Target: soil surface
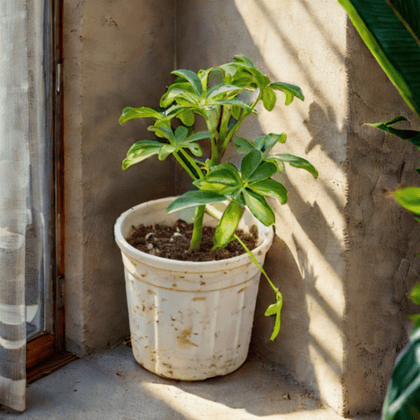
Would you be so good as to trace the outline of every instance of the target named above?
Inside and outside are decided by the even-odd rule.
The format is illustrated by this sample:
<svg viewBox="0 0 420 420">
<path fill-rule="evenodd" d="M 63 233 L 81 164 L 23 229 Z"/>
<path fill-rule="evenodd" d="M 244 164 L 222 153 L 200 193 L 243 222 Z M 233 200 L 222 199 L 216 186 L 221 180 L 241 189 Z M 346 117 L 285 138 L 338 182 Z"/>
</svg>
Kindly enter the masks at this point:
<svg viewBox="0 0 420 420">
<path fill-rule="evenodd" d="M 158 224 L 148 226 L 140 225 L 136 227 L 133 226 L 129 237 L 126 239 L 129 244 L 140 251 L 164 258 L 185 261 L 207 261 L 220 260 L 235 257 L 246 252 L 237 240 L 233 240 L 223 249 L 219 248 L 214 251 L 210 251 L 213 246 L 213 239 L 215 228 L 207 226 L 203 228 L 202 242 L 199 251 L 193 251 L 189 249 L 194 224 L 179 220 L 172 226 L 166 226 Z M 235 232 L 250 250 L 255 249 L 258 239 L 256 230 L 251 229 L 251 233 L 246 233 L 241 230 Z"/>
</svg>

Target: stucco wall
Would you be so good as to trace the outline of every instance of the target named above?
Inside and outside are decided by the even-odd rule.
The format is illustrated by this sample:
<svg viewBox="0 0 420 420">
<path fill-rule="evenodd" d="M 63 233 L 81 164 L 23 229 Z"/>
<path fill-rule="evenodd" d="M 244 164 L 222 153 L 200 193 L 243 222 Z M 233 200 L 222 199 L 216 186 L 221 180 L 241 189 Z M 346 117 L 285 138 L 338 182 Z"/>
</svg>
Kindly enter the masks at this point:
<svg viewBox="0 0 420 420">
<path fill-rule="evenodd" d="M 260 107 L 260 117 L 248 119 L 238 135 L 252 139 L 264 133 L 288 133 L 287 144 L 277 146 L 273 151 L 291 153 L 307 158 L 316 166 L 320 173 L 319 180 L 314 180 L 308 172 L 288 167 L 285 175 L 277 177 L 289 188 L 289 204 L 285 206 L 276 205 L 276 241 L 267 258 L 267 271 L 284 295 L 283 325 L 279 336 L 274 343 L 268 342 L 274 320 L 263 317 L 264 310 L 273 300 L 273 293 L 262 283 L 255 321 L 253 343 L 262 354 L 285 367 L 300 381 L 319 393 L 329 404 L 339 411 L 343 405 L 342 379 L 344 368 L 343 318 L 344 314 L 345 235 L 346 225 L 344 213 L 347 182 L 345 174 L 346 146 L 347 87 L 345 61 L 346 33 L 346 14 L 335 1 L 281 1 L 212 1 L 180 0 L 177 7 L 177 66 L 196 70 L 230 61 L 235 54 L 246 54 L 273 81 L 282 81 L 300 85 L 305 96 L 305 102 L 296 100 L 288 107 L 284 107 L 284 96 L 278 92 L 278 102 L 271 114 Z"/>
<path fill-rule="evenodd" d="M 174 187 L 171 162 L 160 163 L 155 158 L 122 172 L 120 164 L 132 142 L 151 136 L 146 130 L 147 121 L 134 120 L 120 127 L 117 120 L 125 106 L 156 106 L 170 79 L 169 73 L 173 68 L 173 51 L 174 35 L 173 2 L 169 0 L 118 1 L 106 0 L 65 1 L 64 6 L 64 87 L 65 219 L 66 342 L 68 350 L 82 355 L 113 344 L 129 333 L 122 262 L 113 235 L 113 226 L 118 215 L 135 204 L 173 194 Z"/>
<path fill-rule="evenodd" d="M 414 168 L 420 156 L 413 146 L 361 125 L 365 122 L 383 121 L 400 114 L 411 114 L 350 25 L 344 11 L 335 0 L 260 1 L 248 0 L 213 1 L 179 0 L 177 4 L 177 67 L 195 70 L 227 62 L 236 54 L 245 54 L 255 61 L 256 65 L 272 79 L 298 84 L 305 94 L 305 102 L 294 101 L 289 107 L 284 107 L 281 95 L 275 110 L 269 113 L 262 109 L 258 118 L 248 120 L 238 135 L 252 139 L 263 133 L 286 131 L 288 142 L 274 150 L 297 154 L 310 160 L 321 173 L 317 181 L 305 172 L 289 167 L 281 178 L 289 190 L 288 206 L 276 205 L 276 239 L 266 261 L 267 271 L 285 297 L 282 330 L 275 342 L 268 341 L 274 320 L 263 317 L 264 310 L 273 300 L 272 291 L 262 280 L 254 325 L 253 346 L 265 357 L 280 364 L 341 414 L 356 414 L 380 409 L 396 354 L 406 341 L 409 326 L 405 318 L 409 310 L 406 294 L 418 277 L 419 264 L 415 257 L 419 229 L 412 218 L 391 199 L 386 198 L 385 192 L 401 183 L 418 184 Z"/>
</svg>

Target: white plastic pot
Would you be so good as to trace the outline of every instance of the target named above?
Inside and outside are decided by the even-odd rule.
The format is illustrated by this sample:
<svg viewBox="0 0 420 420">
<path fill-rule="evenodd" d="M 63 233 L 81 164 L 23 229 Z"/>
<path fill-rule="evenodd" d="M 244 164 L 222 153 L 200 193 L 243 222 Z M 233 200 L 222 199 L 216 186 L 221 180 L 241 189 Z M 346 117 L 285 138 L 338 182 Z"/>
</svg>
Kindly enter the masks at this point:
<svg viewBox="0 0 420 420">
<path fill-rule="evenodd" d="M 128 244 L 125 238 L 129 236 L 132 226 L 160 223 L 171 225 L 180 217 L 175 214 L 166 215 L 165 210 L 175 197 L 171 197 L 141 204 L 123 213 L 118 219 L 115 226 L 115 239 L 121 250 L 124 263 L 132 346 L 135 359 L 140 365 L 159 376 L 184 380 L 200 380 L 229 373 L 240 367 L 246 359 L 249 347 L 260 274 L 258 269 L 247 254 L 225 260 L 206 262 L 188 262 L 165 259 L 139 251 Z M 254 224 L 258 229 L 259 245 L 253 252 L 261 265 L 273 240 L 273 229 L 265 227 L 247 211 L 239 227 L 247 231 Z M 216 224 L 215 220 L 209 217 L 204 219 L 206 224 Z"/>
</svg>

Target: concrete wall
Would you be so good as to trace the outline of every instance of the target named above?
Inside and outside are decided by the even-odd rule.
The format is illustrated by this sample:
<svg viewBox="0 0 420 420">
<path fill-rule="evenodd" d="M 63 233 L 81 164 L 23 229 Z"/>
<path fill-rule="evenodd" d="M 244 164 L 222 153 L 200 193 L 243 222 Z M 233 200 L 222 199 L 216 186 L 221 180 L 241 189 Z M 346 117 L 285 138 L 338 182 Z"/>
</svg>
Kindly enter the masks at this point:
<svg viewBox="0 0 420 420">
<path fill-rule="evenodd" d="M 173 70 L 173 51 L 174 35 L 173 2 L 169 0 L 114 1 L 110 0 L 64 0 L 64 87 L 65 219 L 66 341 L 68 350 L 80 355 L 114 344 L 129 334 L 122 262 L 113 235 L 113 226 L 119 214 L 136 204 L 152 199 L 173 194 L 172 170 L 170 162 L 160 163 L 155 158 L 124 172 L 120 169 L 121 161 L 132 143 L 143 138 L 150 138 L 150 133 L 146 131 L 147 121 L 133 120 L 119 127 L 118 119 L 124 106 L 145 106 L 156 107 L 170 80 L 169 72 Z"/>
<path fill-rule="evenodd" d="M 420 231 L 411 216 L 384 195 L 386 190 L 394 188 L 401 182 L 408 184 L 418 183 L 414 168 L 420 157 L 414 147 L 361 125 L 365 122 L 378 122 L 409 111 L 350 25 L 345 12 L 335 0 L 259 1 L 179 0 L 177 6 L 177 67 L 196 70 L 228 61 L 236 54 L 247 54 L 272 80 L 299 84 L 305 95 L 305 103 L 297 101 L 285 108 L 281 95 L 275 110 L 269 113 L 262 109 L 259 118 L 249 119 L 238 135 L 252 139 L 263 133 L 286 131 L 288 142 L 274 150 L 297 154 L 310 160 L 321 173 L 317 181 L 306 172 L 289 167 L 281 178 L 289 190 L 288 206 L 276 206 L 276 239 L 267 259 L 267 271 L 284 295 L 283 323 L 281 333 L 274 343 L 268 341 L 274 320 L 263 317 L 264 310 L 273 300 L 271 289 L 262 281 L 254 324 L 253 345 L 265 357 L 280 364 L 339 413 L 355 415 L 359 412 L 368 412 L 380 409 L 396 353 L 406 341 L 408 304 L 405 295 L 415 281 L 419 264 L 415 257 L 415 239 Z"/>
</svg>

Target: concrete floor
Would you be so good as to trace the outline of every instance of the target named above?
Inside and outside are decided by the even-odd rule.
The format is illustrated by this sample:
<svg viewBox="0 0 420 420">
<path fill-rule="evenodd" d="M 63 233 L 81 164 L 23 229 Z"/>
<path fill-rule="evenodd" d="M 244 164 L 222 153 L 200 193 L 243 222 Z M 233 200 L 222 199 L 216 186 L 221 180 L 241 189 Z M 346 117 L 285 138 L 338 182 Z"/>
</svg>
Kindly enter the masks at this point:
<svg viewBox="0 0 420 420">
<path fill-rule="evenodd" d="M 199 382 L 183 382 L 163 379 L 143 369 L 135 362 L 130 348 L 121 345 L 115 349 L 72 362 L 54 373 L 31 384 L 27 390 L 27 410 L 21 414 L 0 406 L 0 419 L 41 420 L 203 420 L 211 419 L 230 420 L 276 419 L 281 420 L 341 420 L 342 418 L 321 404 L 277 367 L 263 362 L 257 355 L 251 355 L 243 366 L 232 374 Z M 355 417 L 354 420 L 380 420 L 380 415 L 367 417 Z"/>
</svg>

